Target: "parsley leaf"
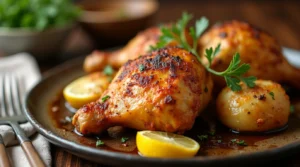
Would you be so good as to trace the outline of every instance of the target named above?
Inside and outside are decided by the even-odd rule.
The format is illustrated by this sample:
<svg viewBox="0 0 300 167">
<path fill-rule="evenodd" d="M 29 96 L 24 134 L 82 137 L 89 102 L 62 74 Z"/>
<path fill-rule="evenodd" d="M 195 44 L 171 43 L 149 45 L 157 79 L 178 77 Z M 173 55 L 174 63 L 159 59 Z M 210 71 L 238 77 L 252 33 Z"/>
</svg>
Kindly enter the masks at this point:
<svg viewBox="0 0 300 167">
<path fill-rule="evenodd" d="M 110 98 L 110 97 L 111 96 L 107 95 L 103 97 L 102 98 L 102 102 L 104 102 Z"/>
<path fill-rule="evenodd" d="M 271 99 L 275 100 L 275 96 L 274 92 L 269 92 L 269 95 L 273 98 Z"/>
<path fill-rule="evenodd" d="M 122 143 L 124 143 L 130 138 L 126 137 L 122 137 L 121 140 Z"/>
<path fill-rule="evenodd" d="M 216 132 L 214 131 L 209 131 L 208 134 L 212 136 L 215 136 Z"/>
<path fill-rule="evenodd" d="M 199 37 L 200 37 L 202 33 L 206 30 L 209 25 L 209 22 L 207 18 L 203 17 L 199 20 L 197 20 L 195 25 L 196 29 L 196 36 Z"/>
<path fill-rule="evenodd" d="M 204 141 L 208 139 L 208 135 L 197 135 L 197 136 L 200 141 Z"/>
<path fill-rule="evenodd" d="M 145 65 L 141 64 L 139 66 L 139 70 L 142 71 L 146 70 L 145 69 Z"/>
<path fill-rule="evenodd" d="M 212 47 L 210 47 L 210 48 L 205 50 L 205 56 L 208 60 L 209 62 L 209 66 L 210 66 L 214 57 L 220 52 L 221 44 L 218 44 L 215 50 L 214 51 Z"/>
<path fill-rule="evenodd" d="M 186 36 L 186 31 L 188 22 L 192 19 L 192 15 L 184 12 L 181 18 L 176 23 L 171 26 L 167 27 L 162 26 L 160 30 L 161 30 L 161 35 L 158 42 L 155 46 L 151 46 L 152 51 L 153 50 L 162 48 L 168 45 L 172 42 L 177 42 L 178 46 L 194 54 L 200 63 L 204 64 L 203 63 L 200 56 L 198 52 L 198 47 L 197 42 L 199 38 L 207 28 L 209 24 L 208 18 L 203 17 L 196 21 L 195 26 L 189 28 L 189 34 L 192 38 L 193 42 L 191 46 L 187 41 Z M 221 49 L 221 45 L 219 43 L 214 50 L 212 47 L 205 50 L 205 56 L 208 61 L 208 65 L 205 65 L 206 70 L 215 75 L 220 76 L 224 78 L 228 87 L 229 87 L 234 91 L 241 91 L 240 81 L 244 82 L 247 86 L 251 88 L 255 86 L 256 77 L 252 76 L 248 77 L 242 77 L 250 68 L 250 64 L 241 64 L 240 55 L 237 53 L 234 55 L 228 67 L 225 71 L 221 72 L 216 71 L 211 68 L 210 67 L 213 61 L 215 56 L 219 53 Z"/>
<path fill-rule="evenodd" d="M 237 144 L 241 146 L 247 146 L 248 145 L 244 140 L 232 139 L 231 141 L 232 143 Z"/>
<path fill-rule="evenodd" d="M 240 81 L 238 78 L 228 77 L 230 76 L 224 76 L 226 83 L 229 88 L 231 88 L 231 90 L 235 91 L 239 91 L 241 90 L 241 86 L 239 85 Z"/>
<path fill-rule="evenodd" d="M 290 113 L 294 113 L 295 112 L 295 108 L 292 104 L 290 107 Z"/>
<path fill-rule="evenodd" d="M 221 44 L 218 44 L 216 48 L 213 53 L 213 57 L 214 57 L 220 52 Z"/>
<path fill-rule="evenodd" d="M 96 143 L 96 147 L 103 146 L 105 144 L 102 140 L 98 139 L 97 139 Z"/>
<path fill-rule="evenodd" d="M 208 59 L 209 63 L 209 67 L 211 64 L 213 59 L 212 55 L 213 57 L 213 48 L 212 47 L 210 48 L 205 50 L 205 54 L 206 52 L 205 57 Z"/>
<path fill-rule="evenodd" d="M 12 0 L 0 0 L 0 27 L 11 28 L 23 28 L 27 29 L 40 31 L 51 28 L 56 27 L 61 27 L 72 23 L 79 17 L 81 13 L 81 9 L 74 4 L 69 0 L 16 0 L 18 1 Z"/>
<path fill-rule="evenodd" d="M 105 75 L 109 76 L 113 75 L 114 71 L 112 67 L 109 65 L 105 66 L 105 67 L 103 71 Z"/>
<path fill-rule="evenodd" d="M 244 140 L 240 140 L 236 142 L 238 145 L 243 146 L 247 146 L 248 145 Z"/>
<path fill-rule="evenodd" d="M 231 141 L 232 143 L 236 143 L 237 139 L 232 139 Z"/>
<path fill-rule="evenodd" d="M 248 77 L 242 78 L 240 79 L 245 83 L 246 83 L 247 86 L 251 88 L 255 87 L 255 80 L 257 80 L 257 78 L 253 76 Z"/>
</svg>

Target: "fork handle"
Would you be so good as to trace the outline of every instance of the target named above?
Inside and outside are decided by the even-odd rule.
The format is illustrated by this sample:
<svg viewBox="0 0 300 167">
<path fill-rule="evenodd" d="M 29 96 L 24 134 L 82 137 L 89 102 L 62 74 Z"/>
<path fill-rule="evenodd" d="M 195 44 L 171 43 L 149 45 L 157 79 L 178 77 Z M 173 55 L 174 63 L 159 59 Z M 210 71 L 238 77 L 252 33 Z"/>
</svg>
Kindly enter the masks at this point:
<svg viewBox="0 0 300 167">
<path fill-rule="evenodd" d="M 1 154 L 0 159 L 0 166 L 6 167 L 10 167 L 10 163 L 8 157 L 8 155 L 6 153 L 5 147 L 3 143 L 0 143 L 0 156 Z"/>
<path fill-rule="evenodd" d="M 32 167 L 45 167 L 45 166 L 39 155 L 33 146 L 30 140 L 26 135 L 17 122 L 13 122 L 13 121 L 9 123 L 12 127 L 13 128 L 18 139 L 21 144 L 23 150 L 29 162 Z"/>
<path fill-rule="evenodd" d="M 29 162 L 31 166 L 36 167 L 45 167 L 45 166 L 39 155 L 36 151 L 31 142 L 29 141 L 24 141 L 21 145 Z"/>
</svg>

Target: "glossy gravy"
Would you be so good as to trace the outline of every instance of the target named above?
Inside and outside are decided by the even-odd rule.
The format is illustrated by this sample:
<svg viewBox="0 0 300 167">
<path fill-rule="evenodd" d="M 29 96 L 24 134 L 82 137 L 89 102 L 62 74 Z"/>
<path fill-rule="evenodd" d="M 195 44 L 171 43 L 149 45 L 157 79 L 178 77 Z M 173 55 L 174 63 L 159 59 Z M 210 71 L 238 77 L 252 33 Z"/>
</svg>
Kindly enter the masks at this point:
<svg viewBox="0 0 300 167">
<path fill-rule="evenodd" d="M 200 143 L 201 147 L 197 155 L 208 155 L 208 151 L 216 149 L 222 150 L 222 154 L 227 154 L 223 152 L 233 150 L 243 150 L 246 146 L 250 146 L 257 147 L 255 143 L 271 138 L 282 133 L 278 133 L 288 128 L 287 126 L 271 133 L 249 134 L 240 134 L 234 133 L 229 129 L 219 123 L 214 115 L 214 104 L 211 104 L 202 115 L 201 117 L 197 118 L 194 125 L 192 129 L 186 132 L 184 135 L 194 139 Z M 59 92 L 50 104 L 48 111 L 53 123 L 57 128 L 74 133 L 76 133 L 75 137 L 81 144 L 96 148 L 119 152 L 124 152 L 132 154 L 138 154 L 135 140 L 136 130 L 131 129 L 127 129 L 120 127 L 111 128 L 105 133 L 98 136 L 82 136 L 81 134 L 77 133 L 74 127 L 71 123 L 71 119 L 74 114 L 76 110 L 69 107 L 63 97 L 62 92 Z M 98 138 L 106 144 L 103 146 L 96 147 L 96 142 Z M 127 142 L 121 142 L 122 137 L 128 138 Z M 244 141 L 243 144 L 238 144 L 234 141 Z M 277 147 L 277 145 L 270 145 L 269 148 L 273 148 Z M 300 102 L 298 99 L 297 102 Z"/>
</svg>

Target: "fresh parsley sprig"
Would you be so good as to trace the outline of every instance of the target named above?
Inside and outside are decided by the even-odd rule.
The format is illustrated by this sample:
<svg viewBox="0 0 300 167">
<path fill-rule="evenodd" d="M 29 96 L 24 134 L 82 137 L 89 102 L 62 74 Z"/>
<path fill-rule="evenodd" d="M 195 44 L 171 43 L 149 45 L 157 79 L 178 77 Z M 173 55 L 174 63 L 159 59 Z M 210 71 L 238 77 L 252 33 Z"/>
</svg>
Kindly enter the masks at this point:
<svg viewBox="0 0 300 167">
<path fill-rule="evenodd" d="M 208 60 L 208 65 L 206 65 L 206 69 L 210 72 L 218 76 L 220 76 L 224 77 L 228 87 L 229 87 L 234 91 L 239 91 L 241 90 L 240 81 L 244 82 L 247 86 L 251 88 L 255 86 L 255 81 L 257 78 L 253 76 L 247 77 L 243 77 L 244 74 L 250 69 L 250 65 L 245 63 L 240 65 L 241 62 L 239 53 L 236 53 L 230 63 L 226 70 L 222 72 L 218 72 L 210 68 L 210 66 L 215 55 L 219 52 L 220 48 L 220 44 L 214 49 L 210 48 L 205 50 L 205 56 Z"/>
<path fill-rule="evenodd" d="M 97 139 L 96 143 L 96 147 L 99 147 L 105 145 L 105 144 L 102 140 L 98 139 Z"/>
<path fill-rule="evenodd" d="M 155 46 L 151 46 L 151 49 L 154 50 L 162 48 L 166 46 L 170 43 L 176 41 L 179 47 L 189 51 L 194 54 L 200 63 L 204 64 L 202 61 L 200 56 L 197 51 L 198 47 L 197 42 L 199 38 L 207 28 L 209 24 L 208 18 L 203 17 L 196 21 L 195 27 L 190 27 L 188 34 L 192 37 L 192 44 L 189 44 L 186 38 L 186 29 L 188 22 L 192 19 L 192 15 L 184 12 L 181 18 L 176 23 L 169 27 L 161 26 L 161 35 L 158 42 Z M 224 78 L 228 87 L 229 87 L 234 91 L 241 91 L 240 81 L 244 82 L 248 87 L 254 87 L 255 85 L 254 81 L 257 79 L 253 76 L 247 77 L 242 77 L 250 68 L 250 64 L 244 64 L 240 65 L 241 60 L 240 59 L 240 55 L 237 53 L 234 55 L 228 67 L 225 71 L 221 72 L 216 71 L 211 68 L 210 67 L 212 63 L 214 58 L 220 51 L 221 45 L 219 44 L 214 50 L 212 47 L 205 50 L 205 56 L 208 60 L 208 64 L 203 66 L 207 69 L 206 70 L 215 75 L 220 76 Z"/>
<path fill-rule="evenodd" d="M 122 137 L 121 140 L 122 143 L 124 143 L 128 140 L 130 139 L 127 137 Z"/>
</svg>

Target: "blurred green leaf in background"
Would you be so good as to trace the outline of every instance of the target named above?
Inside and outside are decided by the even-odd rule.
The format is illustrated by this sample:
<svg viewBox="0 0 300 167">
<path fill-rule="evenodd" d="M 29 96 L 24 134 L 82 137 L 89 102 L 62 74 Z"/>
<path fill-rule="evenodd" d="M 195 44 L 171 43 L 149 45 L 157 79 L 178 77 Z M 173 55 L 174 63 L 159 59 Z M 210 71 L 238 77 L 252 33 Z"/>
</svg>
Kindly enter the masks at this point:
<svg viewBox="0 0 300 167">
<path fill-rule="evenodd" d="M 80 13 L 80 9 L 73 4 L 70 0 L 0 0 L 0 27 L 13 28 L 26 28 L 36 30 L 44 30 L 48 28 L 54 27 L 58 27 L 66 25 L 71 23 L 79 17 Z"/>
</svg>

